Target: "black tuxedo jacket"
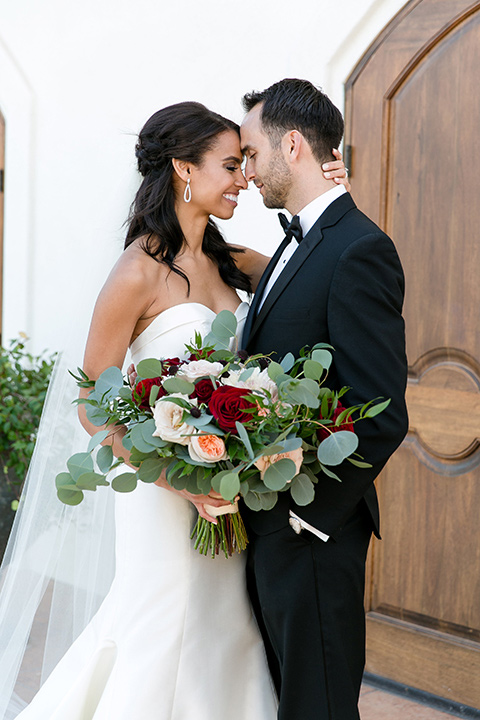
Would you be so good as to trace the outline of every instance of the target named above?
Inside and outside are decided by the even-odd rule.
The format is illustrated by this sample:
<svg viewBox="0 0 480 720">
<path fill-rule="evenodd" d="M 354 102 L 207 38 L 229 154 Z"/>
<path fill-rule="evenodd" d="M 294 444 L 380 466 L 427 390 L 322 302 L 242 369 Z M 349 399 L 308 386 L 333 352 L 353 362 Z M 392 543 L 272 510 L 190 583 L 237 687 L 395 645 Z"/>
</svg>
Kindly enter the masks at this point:
<svg viewBox="0 0 480 720">
<path fill-rule="evenodd" d="M 377 417 L 359 422 L 355 427 L 359 440 L 359 451 L 373 467 L 369 469 L 358 469 L 347 461 L 334 470 L 342 482 L 322 474 L 316 487 L 315 499 L 309 506 L 297 507 L 288 493 L 281 493 L 277 504 L 271 511 L 247 512 L 249 525 L 258 535 L 272 532 L 287 524 L 290 508 L 313 526 L 334 538 L 359 504 L 366 504 L 372 520 L 372 530 L 379 536 L 378 502 L 373 481 L 406 434 L 408 421 L 404 397 L 407 373 L 403 319 L 401 315 L 404 291 L 404 277 L 400 261 L 392 241 L 368 218 L 358 210 L 351 196 L 345 193 L 330 205 L 307 234 L 273 286 L 257 316 L 255 298 L 252 304 L 249 332 L 244 334 L 243 347 L 250 353 L 272 353 L 277 361 L 289 352 L 297 356 L 303 346 L 325 341 L 334 347 L 334 359 L 326 385 L 336 390 L 345 385 L 351 388 L 342 401 L 345 406 L 362 403 L 375 398 L 392 398 L 389 407 Z M 278 251 L 266 270 L 258 288 L 263 287 L 278 258 Z"/>
</svg>

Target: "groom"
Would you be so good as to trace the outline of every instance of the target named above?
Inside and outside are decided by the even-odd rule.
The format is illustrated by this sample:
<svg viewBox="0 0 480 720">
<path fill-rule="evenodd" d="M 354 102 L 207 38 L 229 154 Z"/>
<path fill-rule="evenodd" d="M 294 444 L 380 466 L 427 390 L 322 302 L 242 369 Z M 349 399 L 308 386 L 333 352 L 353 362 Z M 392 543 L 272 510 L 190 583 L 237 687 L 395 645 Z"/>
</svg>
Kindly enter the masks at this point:
<svg viewBox="0 0 480 720">
<path fill-rule="evenodd" d="M 251 542 L 249 587 L 265 640 L 280 702 L 279 720 L 359 720 L 358 701 L 365 656 L 364 578 L 366 554 L 372 531 L 379 537 L 379 515 L 374 480 L 407 432 L 407 418 L 404 396 L 407 372 L 402 311 L 404 284 L 402 268 L 392 241 L 359 210 L 345 188 L 323 178 L 321 164 L 332 159 L 331 148 L 338 148 L 344 131 L 341 113 L 324 94 L 307 81 L 285 79 L 262 92 L 245 95 L 243 102 L 247 113 L 241 128 L 241 140 L 246 159 L 246 178 L 257 186 L 267 208 L 286 208 L 295 218 L 260 281 L 245 325 L 244 346 L 250 353 L 272 353 L 277 361 L 290 351 L 297 357 L 302 346 L 325 342 L 336 348 L 327 384 L 334 389 L 350 386 L 345 405 L 352 405 L 380 397 L 392 399 L 388 409 L 375 418 L 358 423 L 359 451 L 373 468 L 360 470 L 346 461 L 336 470 L 342 482 L 321 474 L 312 504 L 298 508 L 286 492 L 271 511 L 248 512 Z"/>
</svg>

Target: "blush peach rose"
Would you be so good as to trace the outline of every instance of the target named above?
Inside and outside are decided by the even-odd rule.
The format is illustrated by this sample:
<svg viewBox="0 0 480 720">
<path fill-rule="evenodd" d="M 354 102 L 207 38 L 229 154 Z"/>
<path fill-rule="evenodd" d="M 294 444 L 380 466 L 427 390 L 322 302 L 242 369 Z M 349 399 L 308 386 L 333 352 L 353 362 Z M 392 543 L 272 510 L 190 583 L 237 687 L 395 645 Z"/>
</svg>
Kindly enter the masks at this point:
<svg viewBox="0 0 480 720">
<path fill-rule="evenodd" d="M 269 467 L 281 459 L 290 459 L 295 463 L 297 475 L 299 473 L 303 460 L 303 451 L 301 447 L 292 451 L 265 456 L 262 456 L 254 465 L 260 470 L 261 478 L 263 479 L 265 473 L 268 468 Z"/>
<path fill-rule="evenodd" d="M 188 450 L 191 458 L 198 462 L 202 462 L 213 463 L 228 459 L 225 443 L 221 438 L 215 435 L 202 434 L 197 436 L 191 436 Z"/>
</svg>

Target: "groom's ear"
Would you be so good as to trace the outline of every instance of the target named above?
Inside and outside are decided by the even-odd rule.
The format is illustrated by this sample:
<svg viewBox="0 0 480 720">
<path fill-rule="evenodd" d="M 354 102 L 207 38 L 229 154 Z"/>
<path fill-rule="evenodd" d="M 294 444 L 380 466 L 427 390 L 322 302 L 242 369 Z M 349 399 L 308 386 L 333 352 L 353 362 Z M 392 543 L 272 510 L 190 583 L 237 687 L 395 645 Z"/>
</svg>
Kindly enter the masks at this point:
<svg viewBox="0 0 480 720">
<path fill-rule="evenodd" d="M 297 130 L 292 130 L 284 134 L 281 142 L 283 154 L 287 162 L 291 163 L 298 160 L 302 149 L 302 146 L 305 141 L 303 135 Z"/>
<path fill-rule="evenodd" d="M 187 180 L 190 176 L 190 163 L 185 161 L 174 158 L 172 158 L 172 164 L 175 172 L 182 181 L 187 182 Z"/>
</svg>

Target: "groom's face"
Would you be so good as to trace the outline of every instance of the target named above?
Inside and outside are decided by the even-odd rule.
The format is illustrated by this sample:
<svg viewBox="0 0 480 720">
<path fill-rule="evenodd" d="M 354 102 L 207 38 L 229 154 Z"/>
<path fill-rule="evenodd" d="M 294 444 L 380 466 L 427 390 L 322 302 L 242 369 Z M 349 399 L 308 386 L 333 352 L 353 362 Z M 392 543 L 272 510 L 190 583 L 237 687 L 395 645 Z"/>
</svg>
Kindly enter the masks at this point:
<svg viewBox="0 0 480 720">
<path fill-rule="evenodd" d="M 277 147 L 273 147 L 270 139 L 263 129 L 260 116 L 262 105 L 258 104 L 247 114 L 241 126 L 241 139 L 242 151 L 247 159 L 244 173 L 247 181 L 253 181 L 263 197 L 264 205 L 268 208 L 275 208 L 280 209 L 286 207 L 290 190 L 292 185 L 292 174 L 283 155 L 280 142 Z"/>
</svg>

